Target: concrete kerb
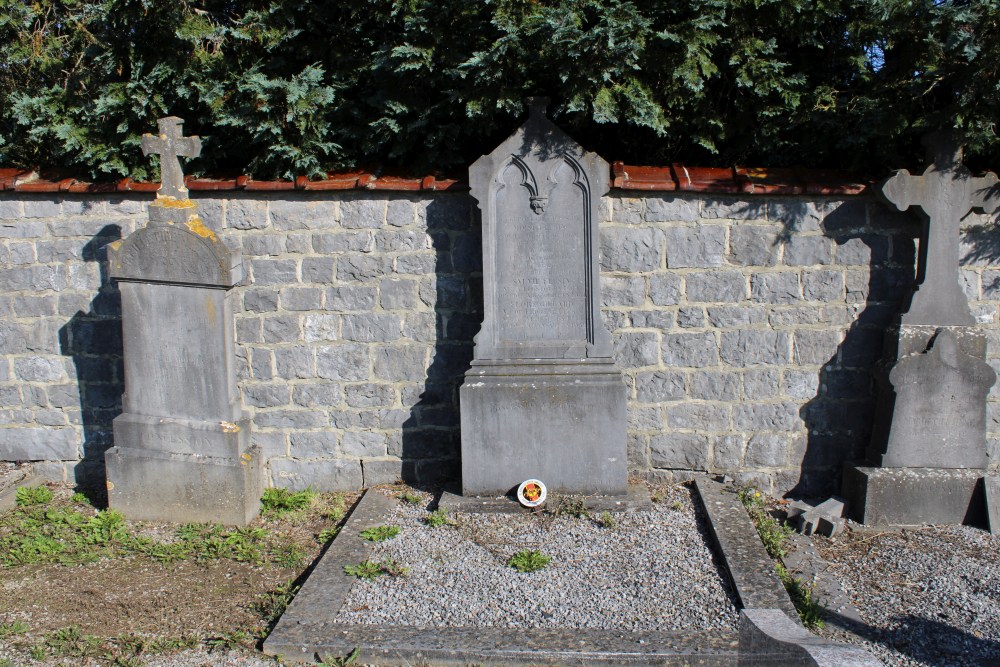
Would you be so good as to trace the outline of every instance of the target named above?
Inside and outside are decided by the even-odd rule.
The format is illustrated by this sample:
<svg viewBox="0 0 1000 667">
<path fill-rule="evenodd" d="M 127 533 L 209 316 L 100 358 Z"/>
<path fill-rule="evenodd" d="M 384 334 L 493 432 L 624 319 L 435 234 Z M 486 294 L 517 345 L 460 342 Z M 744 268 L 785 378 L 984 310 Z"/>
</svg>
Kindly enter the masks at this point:
<svg viewBox="0 0 1000 667">
<path fill-rule="evenodd" d="M 44 479 L 33 474 L 30 470 L 22 477 L 14 478 L 7 487 L 0 488 L 0 512 L 5 512 L 13 509 L 16 505 L 16 492 L 19 487 L 31 487 L 38 486 L 44 483 Z"/>
<path fill-rule="evenodd" d="M 809 632 L 796 621 L 797 614 L 778 576 L 772 560 L 764 548 L 750 518 L 734 492 L 723 485 L 706 478 L 699 478 L 694 484 L 724 566 L 730 576 L 736 593 L 743 607 L 740 614 L 739 663 L 740 667 L 764 667 L 790 665 L 809 665 L 817 667 L 869 667 L 883 664 L 865 650 L 819 637 Z"/>
</svg>

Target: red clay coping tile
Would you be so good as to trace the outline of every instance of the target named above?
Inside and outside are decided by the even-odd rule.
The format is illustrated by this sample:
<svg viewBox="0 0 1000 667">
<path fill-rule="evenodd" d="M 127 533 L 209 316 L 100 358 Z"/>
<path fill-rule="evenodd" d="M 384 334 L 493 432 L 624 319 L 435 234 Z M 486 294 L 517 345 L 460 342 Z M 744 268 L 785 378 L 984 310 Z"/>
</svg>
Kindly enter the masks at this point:
<svg viewBox="0 0 1000 667">
<path fill-rule="evenodd" d="M 657 192 L 683 192 L 751 195 L 802 195 L 852 196 L 866 193 L 873 183 L 846 172 L 789 168 L 784 169 L 691 167 L 678 163 L 660 167 L 626 165 L 622 162 L 613 162 L 610 185 L 615 189 Z M 228 191 L 295 191 L 378 190 L 406 192 L 427 191 L 463 191 L 468 189 L 468 184 L 459 179 L 439 178 L 435 176 L 413 177 L 386 175 L 361 170 L 328 174 L 324 179 L 314 180 L 301 176 L 288 180 L 258 181 L 244 175 L 228 178 L 185 178 L 186 186 L 193 192 Z M 119 192 L 151 193 L 160 188 L 157 182 L 139 182 L 126 178 L 111 182 L 93 183 L 50 173 L 18 169 L 0 169 L 0 190 L 27 193 L 66 193 L 81 194 Z"/>
</svg>

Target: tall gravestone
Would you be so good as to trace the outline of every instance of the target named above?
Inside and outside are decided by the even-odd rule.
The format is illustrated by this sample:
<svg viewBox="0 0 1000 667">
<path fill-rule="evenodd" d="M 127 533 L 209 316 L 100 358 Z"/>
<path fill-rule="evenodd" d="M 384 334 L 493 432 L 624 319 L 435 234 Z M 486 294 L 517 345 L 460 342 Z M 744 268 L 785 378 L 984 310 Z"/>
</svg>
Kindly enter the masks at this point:
<svg viewBox="0 0 1000 667">
<path fill-rule="evenodd" d="M 465 495 L 503 494 L 530 477 L 540 479 L 556 492 L 618 495 L 626 492 L 625 391 L 622 376 L 613 359 L 611 340 L 600 316 L 598 209 L 600 198 L 609 190 L 609 165 L 597 155 L 586 152 L 546 118 L 544 100 L 529 100 L 529 120 L 491 154 L 481 157 L 470 169 L 470 186 L 482 212 L 484 275 L 484 322 L 475 340 L 475 356 L 461 389 L 462 488 Z"/>
<path fill-rule="evenodd" d="M 109 247 L 110 275 L 117 279 L 122 301 L 125 383 L 123 413 L 113 421 L 115 446 L 105 453 L 110 506 L 135 519 L 182 522 L 212 522 L 243 526 L 257 514 L 262 481 L 262 459 L 258 450 L 250 445 L 250 421 L 242 412 L 235 371 L 235 342 L 231 300 L 232 288 L 243 281 L 241 253 L 229 250 L 199 219 L 195 203 L 188 198 L 178 156 L 195 157 L 201 152 L 198 137 L 181 137 L 182 119 L 170 117 L 159 120 L 160 136 L 144 135 L 143 154 L 158 153 L 161 157 L 161 186 L 149 210 L 148 225 Z"/>
<path fill-rule="evenodd" d="M 923 222 L 918 265 L 919 284 L 898 326 L 887 333 L 887 352 L 879 382 L 879 412 L 867 456 L 869 465 L 846 467 L 843 488 L 856 519 L 874 525 L 954 524 L 982 519 L 984 507 L 981 482 L 987 466 L 986 433 L 986 397 L 997 376 L 986 360 L 986 336 L 978 330 L 959 282 L 960 221 L 972 210 L 996 211 L 1000 206 L 996 175 L 975 178 L 962 164 L 962 151 L 951 133 L 935 133 L 925 138 L 929 167 L 918 177 L 901 170 L 880 185 L 883 197 L 902 211 L 915 206 Z"/>
</svg>

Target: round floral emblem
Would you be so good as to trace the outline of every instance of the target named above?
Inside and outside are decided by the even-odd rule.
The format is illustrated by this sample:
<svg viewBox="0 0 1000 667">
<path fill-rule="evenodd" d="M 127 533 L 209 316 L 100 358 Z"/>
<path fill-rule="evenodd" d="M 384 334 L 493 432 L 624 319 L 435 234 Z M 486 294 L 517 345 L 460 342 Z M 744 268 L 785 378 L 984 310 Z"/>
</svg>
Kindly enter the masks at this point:
<svg viewBox="0 0 1000 667">
<path fill-rule="evenodd" d="M 534 479 L 529 479 L 520 484 L 517 491 L 517 496 L 518 500 L 523 506 L 532 508 L 541 505 L 545 501 L 547 494 L 547 490 L 544 484 L 540 480 Z"/>
</svg>

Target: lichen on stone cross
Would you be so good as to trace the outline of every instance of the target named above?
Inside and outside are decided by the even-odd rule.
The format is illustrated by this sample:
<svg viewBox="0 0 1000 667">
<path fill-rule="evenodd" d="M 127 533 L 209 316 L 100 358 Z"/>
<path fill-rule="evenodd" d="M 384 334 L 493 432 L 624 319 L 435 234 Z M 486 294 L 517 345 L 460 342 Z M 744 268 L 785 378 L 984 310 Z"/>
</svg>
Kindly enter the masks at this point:
<svg viewBox="0 0 1000 667">
<path fill-rule="evenodd" d="M 901 212 L 912 206 L 918 208 L 925 225 L 920 241 L 919 273 L 923 277 L 904 316 L 901 323 L 910 325 L 959 326 L 975 323 L 959 281 L 959 248 L 961 219 L 975 208 L 990 214 L 1000 209 L 1000 190 L 996 174 L 988 173 L 982 177 L 973 177 L 970 171 L 962 165 L 962 149 L 952 131 L 941 131 L 927 135 L 923 142 L 927 150 L 928 166 L 922 175 L 913 175 L 902 169 L 881 184 L 881 194 Z"/>
<path fill-rule="evenodd" d="M 188 191 L 184 186 L 184 177 L 179 157 L 194 158 L 200 156 L 201 142 L 198 136 L 182 137 L 183 119 L 170 116 L 158 120 L 159 135 L 144 134 L 142 138 L 143 155 L 158 154 L 161 159 L 161 185 L 157 193 L 158 197 L 168 197 L 180 200 L 188 200 Z"/>
</svg>

